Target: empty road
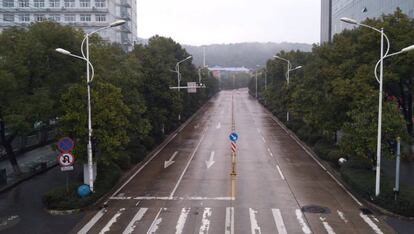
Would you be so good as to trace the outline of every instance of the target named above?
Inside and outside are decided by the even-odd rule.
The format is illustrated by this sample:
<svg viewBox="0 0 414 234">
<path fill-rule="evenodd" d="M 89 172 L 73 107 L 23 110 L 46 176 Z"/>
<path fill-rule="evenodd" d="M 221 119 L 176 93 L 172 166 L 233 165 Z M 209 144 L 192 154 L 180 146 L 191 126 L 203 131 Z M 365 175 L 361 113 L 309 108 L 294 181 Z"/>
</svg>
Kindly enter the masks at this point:
<svg viewBox="0 0 414 234">
<path fill-rule="evenodd" d="M 86 218 L 74 228 L 72 233 L 257 233 L 395 233 L 379 215 L 362 213 L 363 204 L 342 188 L 326 170 L 314 160 L 308 152 L 285 131 L 257 101 L 248 95 L 247 89 L 232 91 L 222 91 L 215 97 L 167 144 L 138 169 L 131 179 L 120 185 L 118 191 L 107 201 L 107 207 L 97 212 L 90 211 Z M 235 197 L 232 196 L 230 171 L 232 166 L 229 136 L 232 126 L 232 111 L 234 118 L 235 129 L 238 134 L 236 160 L 236 182 Z"/>
</svg>

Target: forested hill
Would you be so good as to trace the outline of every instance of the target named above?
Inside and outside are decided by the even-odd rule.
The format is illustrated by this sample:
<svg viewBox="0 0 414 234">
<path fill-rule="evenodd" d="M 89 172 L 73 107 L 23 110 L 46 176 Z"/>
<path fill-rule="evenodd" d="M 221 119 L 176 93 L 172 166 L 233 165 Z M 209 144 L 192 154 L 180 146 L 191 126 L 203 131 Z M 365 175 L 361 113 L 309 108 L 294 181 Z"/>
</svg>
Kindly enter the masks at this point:
<svg viewBox="0 0 414 234">
<path fill-rule="evenodd" d="M 311 51 L 312 46 L 311 44 L 297 43 L 274 43 L 270 42 L 266 43 L 253 42 L 251 43 L 219 44 L 205 45 L 206 57 L 206 65 L 210 66 L 235 67 L 241 67 L 254 68 L 258 65 L 263 66 L 269 58 L 270 58 L 278 52 L 282 50 L 288 51 L 292 50 Z M 184 45 L 184 48 L 194 57 L 193 62 L 197 65 L 202 65 L 203 61 L 203 46 L 196 46 Z"/>
</svg>

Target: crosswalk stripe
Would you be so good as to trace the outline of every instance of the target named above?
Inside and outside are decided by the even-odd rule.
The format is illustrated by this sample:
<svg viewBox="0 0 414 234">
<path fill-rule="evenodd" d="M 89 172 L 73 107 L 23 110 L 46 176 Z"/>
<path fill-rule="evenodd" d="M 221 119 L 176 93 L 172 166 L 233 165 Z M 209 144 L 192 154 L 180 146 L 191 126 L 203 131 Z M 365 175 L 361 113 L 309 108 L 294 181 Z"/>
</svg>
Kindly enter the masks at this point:
<svg viewBox="0 0 414 234">
<path fill-rule="evenodd" d="M 159 218 L 160 215 L 163 209 L 167 210 L 165 209 L 167 208 L 160 208 L 160 209 L 157 214 L 150 227 L 148 231 L 147 230 L 147 234 L 149 234 L 156 233 L 156 232 L 158 229 L 159 225 L 162 221 L 162 218 Z"/>
<path fill-rule="evenodd" d="M 110 231 L 111 226 L 118 220 L 119 216 L 121 216 L 121 215 L 125 209 L 126 208 L 122 208 L 117 211 L 117 212 L 104 227 L 99 233 L 99 234 L 103 234 L 109 231 Z"/>
<path fill-rule="evenodd" d="M 251 208 L 249 208 L 250 219 L 251 225 L 251 233 L 254 234 L 261 234 L 261 229 L 258 224 L 256 217 L 256 213 L 258 213 L 258 212 Z"/>
<path fill-rule="evenodd" d="M 181 234 L 183 230 L 186 220 L 190 210 L 190 208 L 183 208 L 180 215 L 178 220 L 177 223 L 176 228 L 176 232 L 174 233 L 178 234 Z"/>
<path fill-rule="evenodd" d="M 140 208 L 136 214 L 130 222 L 123 232 L 123 234 L 129 234 L 133 232 L 136 226 L 135 225 L 136 222 L 141 220 L 144 215 L 148 209 L 149 208 Z"/>
<path fill-rule="evenodd" d="M 94 216 L 86 225 L 82 227 L 83 228 L 76 233 L 78 234 L 86 234 L 100 219 L 106 212 L 107 210 L 104 208 L 103 208 L 97 212 Z"/>
<path fill-rule="evenodd" d="M 302 231 L 306 234 L 310 234 L 311 232 L 303 217 L 303 214 L 301 210 L 300 209 L 296 209 L 296 215 L 297 219 L 299 222 L 302 228 Z"/>
<path fill-rule="evenodd" d="M 383 234 L 383 233 L 379 227 L 366 215 L 361 212 L 360 215 L 361 218 L 372 228 L 375 233 L 379 234 Z"/>
<path fill-rule="evenodd" d="M 226 207 L 226 211 L 225 226 L 225 234 L 234 234 L 234 207 Z"/>
<path fill-rule="evenodd" d="M 277 229 L 279 234 L 287 234 L 287 232 L 283 219 L 281 215 L 281 213 L 279 209 L 272 209 L 272 212 Z"/>
<path fill-rule="evenodd" d="M 320 221 L 321 220 L 324 227 L 328 234 L 336 234 L 334 230 L 333 229 L 326 220 L 326 218 L 320 217 Z"/>
<path fill-rule="evenodd" d="M 200 227 L 199 234 L 209 233 L 208 232 L 210 226 L 210 222 L 209 218 L 212 214 L 211 208 L 205 208 L 203 213 L 202 222 Z"/>
</svg>

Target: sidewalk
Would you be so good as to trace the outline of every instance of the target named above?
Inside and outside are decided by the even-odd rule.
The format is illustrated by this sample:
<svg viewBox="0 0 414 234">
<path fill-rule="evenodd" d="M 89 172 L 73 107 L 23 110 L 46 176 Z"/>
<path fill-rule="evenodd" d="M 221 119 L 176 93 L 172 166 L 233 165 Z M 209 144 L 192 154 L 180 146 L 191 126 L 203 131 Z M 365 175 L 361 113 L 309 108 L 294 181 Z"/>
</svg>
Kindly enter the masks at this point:
<svg viewBox="0 0 414 234">
<path fill-rule="evenodd" d="M 23 181 L 27 179 L 56 165 L 57 164 L 56 157 L 58 156 L 58 152 L 52 149 L 51 145 L 47 145 L 33 150 L 17 156 L 17 160 L 21 170 L 23 174 L 19 176 L 16 176 L 13 171 L 12 167 L 8 159 L 0 161 L 0 169 L 6 169 L 7 179 L 7 185 L 0 185 L 0 192 L 6 190 Z"/>
</svg>

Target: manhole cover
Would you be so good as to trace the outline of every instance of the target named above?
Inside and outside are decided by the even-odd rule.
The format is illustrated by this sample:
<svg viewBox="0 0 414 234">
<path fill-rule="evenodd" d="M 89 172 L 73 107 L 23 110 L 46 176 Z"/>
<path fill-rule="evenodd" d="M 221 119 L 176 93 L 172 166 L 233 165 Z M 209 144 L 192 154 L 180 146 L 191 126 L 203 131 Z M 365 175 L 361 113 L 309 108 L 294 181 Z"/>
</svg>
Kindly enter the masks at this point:
<svg viewBox="0 0 414 234">
<path fill-rule="evenodd" d="M 328 208 L 320 206 L 314 205 L 307 205 L 309 206 L 304 206 L 301 208 L 302 212 L 311 213 L 317 213 L 326 214 L 330 213 L 330 210 Z"/>
<path fill-rule="evenodd" d="M 364 215 L 372 215 L 373 214 L 372 211 L 367 208 L 362 208 L 360 209 Z"/>
</svg>

